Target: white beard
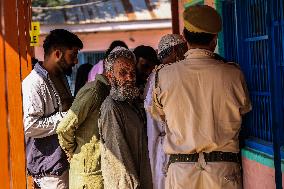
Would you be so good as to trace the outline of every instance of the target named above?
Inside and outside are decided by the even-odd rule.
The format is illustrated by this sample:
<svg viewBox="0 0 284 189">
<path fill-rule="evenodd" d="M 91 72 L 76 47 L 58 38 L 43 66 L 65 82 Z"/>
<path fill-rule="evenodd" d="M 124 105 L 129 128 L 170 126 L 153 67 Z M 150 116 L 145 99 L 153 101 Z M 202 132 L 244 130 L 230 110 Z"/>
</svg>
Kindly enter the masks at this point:
<svg viewBox="0 0 284 189">
<path fill-rule="evenodd" d="M 136 86 L 132 86 L 128 85 L 122 87 L 120 86 L 116 86 L 112 85 L 110 92 L 110 96 L 115 100 L 120 101 L 132 100 L 138 97 L 139 95 L 139 90 Z"/>
</svg>

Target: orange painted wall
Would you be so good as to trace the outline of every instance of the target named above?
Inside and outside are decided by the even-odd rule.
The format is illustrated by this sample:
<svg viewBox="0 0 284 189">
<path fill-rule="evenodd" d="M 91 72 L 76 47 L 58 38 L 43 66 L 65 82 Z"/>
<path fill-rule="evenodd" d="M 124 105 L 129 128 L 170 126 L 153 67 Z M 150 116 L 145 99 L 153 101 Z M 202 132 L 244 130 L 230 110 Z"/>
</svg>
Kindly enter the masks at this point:
<svg viewBox="0 0 284 189">
<path fill-rule="evenodd" d="M 264 165 L 255 161 L 249 159 L 245 157 L 242 157 L 243 175 L 243 185 L 244 189 L 272 189 L 276 188 L 275 179 L 275 169 Z M 282 188 L 284 188 L 284 175 L 282 171 Z"/>
<path fill-rule="evenodd" d="M 158 43 L 161 37 L 166 34 L 172 33 L 171 27 L 170 29 L 150 30 L 130 31 L 110 32 L 88 33 L 82 34 L 78 34 L 79 38 L 83 41 L 84 46 L 83 51 L 103 51 L 107 49 L 112 41 L 117 40 L 122 40 L 132 49 L 140 45 L 147 45 L 151 46 L 156 49 L 158 45 Z M 35 57 L 39 59 L 39 60 L 43 60 L 43 49 L 42 47 L 45 36 L 41 35 L 43 36 L 40 36 L 40 46 L 35 48 Z"/>
<path fill-rule="evenodd" d="M 275 171 L 274 169 L 267 166 L 261 164 L 255 161 L 253 161 L 247 158 L 243 157 L 242 159 L 243 173 L 243 183 L 244 189 L 271 189 L 276 188 L 275 183 Z"/>
<path fill-rule="evenodd" d="M 31 18 L 30 0 L 1 0 L 0 3 L 0 87 L 0 128 L 1 132 L 0 149 L 0 186 L 4 189 L 17 189 L 26 188 L 25 152 L 24 145 L 24 135 L 22 117 L 22 107 L 21 84 L 22 79 L 31 71 L 31 62 L 30 58 L 31 50 L 29 47 L 29 25 Z"/>
</svg>

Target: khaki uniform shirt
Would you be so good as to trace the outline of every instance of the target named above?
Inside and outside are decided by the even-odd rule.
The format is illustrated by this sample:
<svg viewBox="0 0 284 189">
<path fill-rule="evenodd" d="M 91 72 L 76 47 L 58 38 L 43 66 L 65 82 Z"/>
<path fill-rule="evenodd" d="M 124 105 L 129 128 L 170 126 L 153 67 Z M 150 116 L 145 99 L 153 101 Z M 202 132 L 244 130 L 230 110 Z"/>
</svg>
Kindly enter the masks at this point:
<svg viewBox="0 0 284 189">
<path fill-rule="evenodd" d="M 166 66 L 159 71 L 157 80 L 158 84 L 153 92 L 153 104 L 151 111 L 154 117 L 165 117 L 167 124 L 164 145 L 165 152 L 169 154 L 189 154 L 193 153 L 217 151 L 230 152 L 239 152 L 238 136 L 242 120 L 242 115 L 251 110 L 251 105 L 244 77 L 238 66 L 232 63 L 225 63 L 214 59 L 212 52 L 206 50 L 196 49 L 191 49 L 186 54 L 186 59 L 182 61 Z"/>
</svg>

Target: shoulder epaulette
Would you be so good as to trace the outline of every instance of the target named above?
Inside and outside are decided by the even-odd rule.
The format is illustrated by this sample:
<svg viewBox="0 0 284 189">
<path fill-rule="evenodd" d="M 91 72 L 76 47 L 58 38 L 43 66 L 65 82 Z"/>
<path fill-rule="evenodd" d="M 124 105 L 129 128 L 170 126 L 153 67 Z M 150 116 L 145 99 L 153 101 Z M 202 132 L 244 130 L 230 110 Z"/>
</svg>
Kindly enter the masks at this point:
<svg viewBox="0 0 284 189">
<path fill-rule="evenodd" d="M 236 64 L 238 63 L 228 61 L 223 57 L 216 53 L 214 53 L 214 59 L 222 62 L 226 64 L 232 65 L 233 66 L 237 68 L 240 68 L 239 64 Z"/>
<path fill-rule="evenodd" d="M 214 59 L 217 60 L 218 60 L 225 63 L 228 62 L 225 58 L 220 55 L 216 53 L 214 53 Z"/>
<path fill-rule="evenodd" d="M 154 69 L 153 68 L 152 72 L 156 72 L 165 66 L 164 64 L 159 64 L 161 65 L 156 65 Z"/>
<path fill-rule="evenodd" d="M 240 68 L 239 64 L 238 64 L 234 62 L 227 62 L 225 63 L 233 66 L 239 69 L 240 69 Z"/>
</svg>

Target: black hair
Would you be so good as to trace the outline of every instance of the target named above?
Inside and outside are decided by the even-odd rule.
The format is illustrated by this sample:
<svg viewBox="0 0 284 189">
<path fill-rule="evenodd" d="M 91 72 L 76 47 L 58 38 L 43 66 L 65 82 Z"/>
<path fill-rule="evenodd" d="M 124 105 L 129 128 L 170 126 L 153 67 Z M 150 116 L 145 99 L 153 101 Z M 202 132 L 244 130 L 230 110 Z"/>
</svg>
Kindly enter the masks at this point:
<svg viewBox="0 0 284 189">
<path fill-rule="evenodd" d="M 217 34 L 203 33 L 197 33 L 188 31 L 186 28 L 184 28 L 183 33 L 183 34 L 185 38 L 189 44 L 204 45 L 209 45 L 216 35 Z"/>
<path fill-rule="evenodd" d="M 33 57 L 31 58 L 32 68 L 34 68 L 35 64 L 39 62 L 39 60 L 37 58 Z"/>
<path fill-rule="evenodd" d="M 50 54 L 53 49 L 66 49 L 64 48 L 70 49 L 74 47 L 77 47 L 81 49 L 83 48 L 83 44 L 81 40 L 79 39 L 77 35 L 66 30 L 62 29 L 54 29 L 56 30 L 52 30 L 49 35 L 45 38 L 43 45 L 44 50 L 44 54 L 45 56 Z"/>
<path fill-rule="evenodd" d="M 107 50 L 105 54 L 105 58 L 107 58 L 107 57 L 114 48 L 120 46 L 120 47 L 124 47 L 128 49 L 128 47 L 125 42 L 124 42 L 120 40 L 117 40 L 113 41 Z"/>
<path fill-rule="evenodd" d="M 77 92 L 84 86 L 88 79 L 88 75 L 93 66 L 92 64 L 87 63 L 85 64 L 80 65 L 77 71 L 76 79 L 75 83 L 75 87 L 74 96 L 76 96 Z"/>
<path fill-rule="evenodd" d="M 142 45 L 137 47 L 136 47 L 133 52 L 135 54 L 136 58 L 137 62 L 138 61 L 140 57 L 150 61 L 154 63 L 156 65 L 158 65 L 160 63 L 158 59 L 156 51 L 152 48 L 153 47 L 147 46 Z"/>
</svg>

